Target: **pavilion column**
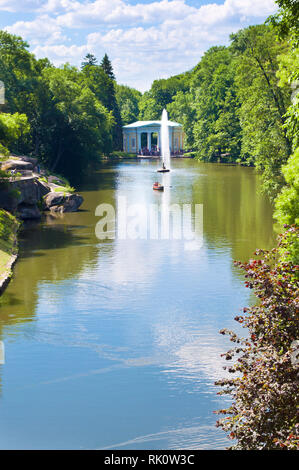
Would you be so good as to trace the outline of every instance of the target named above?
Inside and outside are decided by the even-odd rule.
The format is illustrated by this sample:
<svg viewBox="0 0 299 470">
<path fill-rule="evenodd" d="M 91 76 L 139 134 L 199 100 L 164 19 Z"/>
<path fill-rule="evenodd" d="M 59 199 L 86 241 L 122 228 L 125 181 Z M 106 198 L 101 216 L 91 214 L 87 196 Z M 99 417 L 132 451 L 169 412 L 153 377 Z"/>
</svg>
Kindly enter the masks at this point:
<svg viewBox="0 0 299 470">
<path fill-rule="evenodd" d="M 150 152 L 151 150 L 151 132 L 147 132 L 147 147 Z"/>
<path fill-rule="evenodd" d="M 141 134 L 140 131 L 137 135 L 137 154 L 141 149 Z"/>
</svg>

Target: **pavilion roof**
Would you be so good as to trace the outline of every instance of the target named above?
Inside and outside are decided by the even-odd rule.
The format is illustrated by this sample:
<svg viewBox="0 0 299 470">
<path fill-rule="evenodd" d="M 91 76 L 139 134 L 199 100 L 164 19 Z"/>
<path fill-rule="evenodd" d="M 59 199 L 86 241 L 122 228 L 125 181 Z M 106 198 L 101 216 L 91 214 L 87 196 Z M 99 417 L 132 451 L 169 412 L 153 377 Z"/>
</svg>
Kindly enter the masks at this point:
<svg viewBox="0 0 299 470">
<path fill-rule="evenodd" d="M 161 126 L 161 121 L 157 121 L 137 121 L 133 123 L 123 126 L 123 128 L 136 128 L 154 126 Z M 182 125 L 176 122 L 170 121 L 168 121 L 168 126 L 173 127 L 182 127 Z"/>
</svg>

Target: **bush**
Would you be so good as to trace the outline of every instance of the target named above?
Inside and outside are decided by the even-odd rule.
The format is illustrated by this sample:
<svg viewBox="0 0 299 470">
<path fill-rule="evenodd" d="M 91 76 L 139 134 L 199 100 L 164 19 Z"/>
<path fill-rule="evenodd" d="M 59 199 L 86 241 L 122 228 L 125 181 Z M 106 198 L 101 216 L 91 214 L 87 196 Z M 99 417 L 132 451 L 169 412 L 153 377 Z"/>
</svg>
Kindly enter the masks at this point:
<svg viewBox="0 0 299 470">
<path fill-rule="evenodd" d="M 231 449 L 298 449 L 299 439 L 298 434 L 297 411 L 299 403 L 298 390 L 298 381 L 299 361 L 294 362 L 294 341 L 298 340 L 299 334 L 298 301 L 298 266 L 279 256 L 281 252 L 285 253 L 289 248 L 290 231 L 293 238 L 299 239 L 299 228 L 293 227 L 279 237 L 279 246 L 271 251 L 258 250 L 255 254 L 261 258 L 244 263 L 235 263 L 246 271 L 246 287 L 253 289 L 258 301 L 257 305 L 243 309 L 244 315 L 234 318 L 238 323 L 248 329 L 249 337 L 241 338 L 232 331 L 222 330 L 221 334 L 228 334 L 235 347 L 224 355 L 228 361 L 235 359 L 233 365 L 227 368 L 230 373 L 237 375 L 233 378 L 219 380 L 216 384 L 224 388 L 218 393 L 232 395 L 232 403 L 229 408 L 216 412 L 228 416 L 220 419 L 216 424 L 229 433 L 229 437 L 238 441 Z"/>
</svg>

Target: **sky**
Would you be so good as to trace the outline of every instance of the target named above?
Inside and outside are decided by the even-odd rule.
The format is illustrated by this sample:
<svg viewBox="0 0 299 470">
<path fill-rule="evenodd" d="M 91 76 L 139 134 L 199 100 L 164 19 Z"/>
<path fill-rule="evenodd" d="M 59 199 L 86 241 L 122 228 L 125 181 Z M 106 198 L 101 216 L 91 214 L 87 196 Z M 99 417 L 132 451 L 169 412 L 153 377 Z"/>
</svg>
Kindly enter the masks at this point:
<svg viewBox="0 0 299 470">
<path fill-rule="evenodd" d="M 168 77 L 189 70 L 197 64 L 205 51 L 214 45 L 229 45 L 229 34 L 252 24 L 261 23 L 278 9 L 273 0 L 71 0 L 0 0 L 0 28 L 20 36 L 30 44 L 30 50 L 37 58 L 48 57 L 56 66 L 66 62 L 79 66 L 87 53 L 93 53 L 100 61 L 106 52 L 112 62 L 117 82 L 136 88 L 143 92 L 149 89 L 153 80 Z"/>
</svg>

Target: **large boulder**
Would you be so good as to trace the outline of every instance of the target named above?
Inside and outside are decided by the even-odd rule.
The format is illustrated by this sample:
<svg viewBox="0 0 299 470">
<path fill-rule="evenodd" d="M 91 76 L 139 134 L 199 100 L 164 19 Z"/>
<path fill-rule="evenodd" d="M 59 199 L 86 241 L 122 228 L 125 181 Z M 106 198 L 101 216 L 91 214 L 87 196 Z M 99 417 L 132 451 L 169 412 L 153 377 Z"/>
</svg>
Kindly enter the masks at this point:
<svg viewBox="0 0 299 470">
<path fill-rule="evenodd" d="M 16 170 L 18 173 L 18 171 L 29 170 L 33 170 L 34 166 L 35 166 L 32 162 L 19 159 L 8 159 L 2 163 L 1 168 L 2 170 L 7 171 Z"/>
<path fill-rule="evenodd" d="M 58 212 L 62 213 L 67 212 L 76 212 L 81 205 L 83 201 L 83 197 L 77 194 L 66 193 L 62 192 L 51 192 L 44 197 L 44 201 L 46 208 L 53 212 Z"/>
<path fill-rule="evenodd" d="M 49 192 L 44 198 L 44 203 L 46 207 L 46 208 L 50 209 L 53 206 L 55 206 L 63 204 L 65 197 L 65 193 L 63 192 L 58 192 L 52 191 L 54 192 Z"/>
<path fill-rule="evenodd" d="M 83 197 L 77 194 L 69 194 L 64 203 L 64 208 L 63 212 L 76 212 L 83 202 Z"/>
<path fill-rule="evenodd" d="M 0 192 L 0 207 L 8 211 L 13 213 L 16 210 L 18 202 L 18 193 L 14 191 L 9 188 L 3 188 Z"/>
<path fill-rule="evenodd" d="M 37 179 L 37 184 L 40 195 L 40 198 L 42 198 L 51 191 L 51 189 L 49 185 L 45 182 L 39 179 Z"/>
<path fill-rule="evenodd" d="M 42 190 L 43 187 L 39 181 L 34 177 L 25 178 L 17 179 L 10 182 L 11 187 L 18 192 L 18 204 L 24 203 L 27 204 L 37 204 L 42 198 L 44 190 Z"/>
<path fill-rule="evenodd" d="M 23 220 L 34 219 L 39 219 L 41 218 L 41 214 L 38 208 L 35 204 L 27 204 L 23 203 L 18 205 L 17 210 L 17 214 L 19 218 Z"/>
<path fill-rule="evenodd" d="M 38 163 L 38 159 L 33 157 L 24 156 L 20 156 L 22 157 L 19 157 L 22 161 L 29 162 L 33 165 L 34 168 Z"/>
</svg>

